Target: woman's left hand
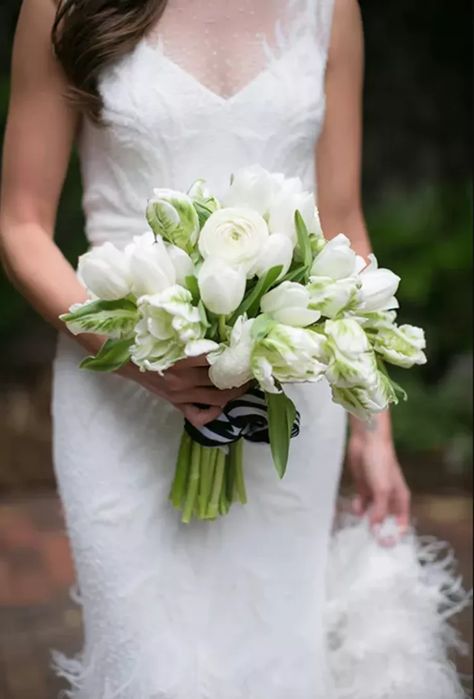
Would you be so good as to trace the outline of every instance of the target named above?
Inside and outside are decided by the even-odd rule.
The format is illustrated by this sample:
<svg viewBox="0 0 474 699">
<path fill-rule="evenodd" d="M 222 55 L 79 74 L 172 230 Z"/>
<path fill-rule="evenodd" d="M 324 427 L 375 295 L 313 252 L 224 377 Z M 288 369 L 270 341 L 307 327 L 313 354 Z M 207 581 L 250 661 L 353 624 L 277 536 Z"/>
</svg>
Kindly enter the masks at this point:
<svg viewBox="0 0 474 699">
<path fill-rule="evenodd" d="M 371 524 L 375 529 L 387 516 L 394 516 L 397 522 L 401 536 L 408 529 L 410 521 L 410 507 L 411 495 L 398 461 L 392 439 L 386 436 L 363 429 L 353 430 L 348 444 L 347 463 L 353 477 L 356 491 L 356 495 L 353 502 L 353 507 L 355 514 L 362 515 L 367 514 Z"/>
</svg>

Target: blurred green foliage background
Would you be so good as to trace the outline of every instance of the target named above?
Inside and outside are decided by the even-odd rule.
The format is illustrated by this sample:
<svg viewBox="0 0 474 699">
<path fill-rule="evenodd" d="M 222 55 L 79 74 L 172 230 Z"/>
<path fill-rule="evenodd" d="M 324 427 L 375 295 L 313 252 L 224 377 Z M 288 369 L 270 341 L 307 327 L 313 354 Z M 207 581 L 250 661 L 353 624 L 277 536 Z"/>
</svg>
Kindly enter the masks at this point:
<svg viewBox="0 0 474 699">
<path fill-rule="evenodd" d="M 400 371 L 395 378 L 408 389 L 409 401 L 393 411 L 397 444 L 402 457 L 445 484 L 467 482 L 471 460 L 472 380 L 472 321 L 471 274 L 472 252 L 472 194 L 469 156 L 470 96 L 470 2 L 461 0 L 451 7 L 441 0 L 419 3 L 403 0 L 389 2 L 361 1 L 366 37 L 366 65 L 364 191 L 366 214 L 376 254 L 385 265 L 394 269 L 403 279 L 399 295 L 403 321 L 421 325 L 428 331 L 429 366 L 407 372 Z M 54 350 L 54 336 L 29 308 L 0 272 L 0 362 L 2 375 L 22 381 L 49 362 Z M 77 159 L 73 159 L 63 195 L 58 219 L 57 240 L 72 262 L 85 247 L 80 200 L 80 180 Z M 0 7 L 0 139 L 6 118 L 9 89 L 9 64 L 12 39 L 19 0 L 4 0 Z"/>
</svg>

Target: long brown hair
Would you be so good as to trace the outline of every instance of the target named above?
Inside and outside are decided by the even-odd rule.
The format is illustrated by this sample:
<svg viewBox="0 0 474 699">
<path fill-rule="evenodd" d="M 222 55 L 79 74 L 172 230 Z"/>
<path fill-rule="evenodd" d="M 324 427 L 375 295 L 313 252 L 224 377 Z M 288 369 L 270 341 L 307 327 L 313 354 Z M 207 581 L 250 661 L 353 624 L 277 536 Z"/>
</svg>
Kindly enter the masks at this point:
<svg viewBox="0 0 474 699">
<path fill-rule="evenodd" d="M 69 83 L 68 96 L 77 107 L 95 121 L 100 123 L 103 104 L 98 89 L 98 79 L 102 69 L 131 50 L 159 19 L 165 8 L 168 0 L 58 0 L 57 11 L 52 31 L 52 40 L 55 53 L 63 68 Z"/>
</svg>

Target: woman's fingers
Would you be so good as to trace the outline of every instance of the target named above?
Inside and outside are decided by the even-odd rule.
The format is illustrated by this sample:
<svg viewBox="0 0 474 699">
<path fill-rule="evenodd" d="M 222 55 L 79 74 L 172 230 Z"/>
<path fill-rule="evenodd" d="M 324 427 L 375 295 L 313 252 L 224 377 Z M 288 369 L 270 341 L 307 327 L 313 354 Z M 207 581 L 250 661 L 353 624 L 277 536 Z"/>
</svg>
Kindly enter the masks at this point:
<svg viewBox="0 0 474 699">
<path fill-rule="evenodd" d="M 401 534 L 404 534 L 409 529 L 411 512 L 411 494 L 409 489 L 405 482 L 400 479 L 400 481 L 396 486 L 392 494 L 390 511 L 396 518 Z"/>
<path fill-rule="evenodd" d="M 193 404 L 183 404 L 177 406 L 184 415 L 187 420 L 197 428 L 203 427 L 205 425 L 214 420 L 221 414 L 222 410 L 220 407 L 216 407 L 200 408 Z"/>
<path fill-rule="evenodd" d="M 381 487 L 373 493 L 373 499 L 370 510 L 369 519 L 372 526 L 374 526 L 382 523 L 389 513 L 389 500 L 390 494 L 389 490 L 384 487 Z"/>
</svg>

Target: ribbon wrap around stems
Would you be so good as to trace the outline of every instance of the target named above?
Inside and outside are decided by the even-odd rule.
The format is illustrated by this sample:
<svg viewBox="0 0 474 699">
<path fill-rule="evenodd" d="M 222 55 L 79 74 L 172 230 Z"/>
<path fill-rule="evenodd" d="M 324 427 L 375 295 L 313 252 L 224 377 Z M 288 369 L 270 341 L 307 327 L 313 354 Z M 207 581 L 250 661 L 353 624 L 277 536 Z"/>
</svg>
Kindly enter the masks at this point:
<svg viewBox="0 0 474 699">
<path fill-rule="evenodd" d="M 206 447 L 221 447 L 235 443 L 242 439 L 256 443 L 270 443 L 268 421 L 268 412 L 265 394 L 257 388 L 251 388 L 245 395 L 227 404 L 219 417 L 201 428 L 197 428 L 189 422 L 185 420 L 185 429 L 192 440 Z M 297 411 L 291 434 L 292 439 L 300 434 L 300 415 Z"/>
</svg>

